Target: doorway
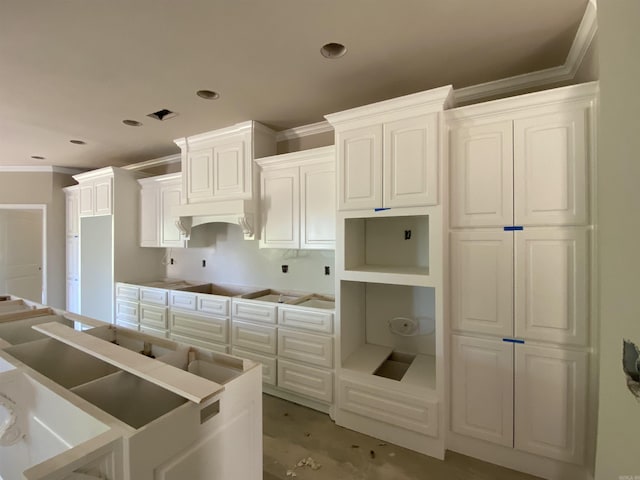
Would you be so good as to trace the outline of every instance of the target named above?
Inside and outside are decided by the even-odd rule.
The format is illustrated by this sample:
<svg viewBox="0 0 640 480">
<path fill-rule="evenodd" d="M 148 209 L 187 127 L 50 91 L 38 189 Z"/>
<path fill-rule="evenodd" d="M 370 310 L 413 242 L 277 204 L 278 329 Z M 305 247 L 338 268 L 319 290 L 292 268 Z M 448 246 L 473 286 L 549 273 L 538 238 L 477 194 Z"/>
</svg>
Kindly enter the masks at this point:
<svg viewBox="0 0 640 480">
<path fill-rule="evenodd" d="M 46 302 L 45 290 L 43 283 L 45 268 L 45 205 L 0 205 L 0 293 L 10 294 L 40 303 Z"/>
</svg>

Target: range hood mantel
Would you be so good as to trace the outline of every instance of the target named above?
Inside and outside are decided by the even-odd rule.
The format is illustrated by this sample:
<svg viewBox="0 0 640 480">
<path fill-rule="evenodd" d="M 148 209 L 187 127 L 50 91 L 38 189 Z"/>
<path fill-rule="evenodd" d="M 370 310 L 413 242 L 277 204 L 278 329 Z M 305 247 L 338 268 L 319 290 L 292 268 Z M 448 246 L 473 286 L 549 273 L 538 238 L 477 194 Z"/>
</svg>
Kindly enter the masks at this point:
<svg viewBox="0 0 640 480">
<path fill-rule="evenodd" d="M 256 227 L 255 222 L 254 202 L 249 200 L 229 200 L 227 201 L 221 201 L 202 203 L 185 204 L 174 206 L 171 210 L 171 215 L 175 218 L 176 225 L 186 240 L 190 239 L 191 231 L 192 227 L 209 223 L 227 223 L 236 224 L 241 227 L 246 240 L 254 240 Z"/>
</svg>

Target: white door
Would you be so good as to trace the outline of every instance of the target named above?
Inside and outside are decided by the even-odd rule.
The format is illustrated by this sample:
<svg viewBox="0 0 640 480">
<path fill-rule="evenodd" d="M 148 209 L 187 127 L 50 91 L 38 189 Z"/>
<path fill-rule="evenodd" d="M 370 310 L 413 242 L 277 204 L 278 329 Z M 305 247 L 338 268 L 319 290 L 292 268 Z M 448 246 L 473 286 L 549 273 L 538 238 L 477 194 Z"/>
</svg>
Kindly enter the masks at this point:
<svg viewBox="0 0 640 480">
<path fill-rule="evenodd" d="M 583 346 L 587 344 L 589 306 L 588 301 L 588 248 L 586 227 L 548 227 L 546 228 L 526 228 L 522 231 L 515 232 L 515 335 L 520 338 L 540 340 L 561 344 L 571 344 Z"/>
<path fill-rule="evenodd" d="M 260 247 L 277 248 L 290 248 L 295 249 L 299 248 L 299 172 L 298 167 L 262 171 L 261 176 L 261 200 L 262 222 L 262 233 L 260 241 Z"/>
<path fill-rule="evenodd" d="M 333 161 L 300 167 L 300 247 L 306 249 L 335 249 L 335 240 L 336 209 L 335 202 L 336 193 L 335 186 L 335 161 Z"/>
<path fill-rule="evenodd" d="M 338 210 L 376 209 L 382 207 L 382 124 L 367 127 L 339 132 L 337 136 L 338 150 L 337 180 L 338 184 Z"/>
<path fill-rule="evenodd" d="M 586 112 L 584 108 L 580 108 L 514 121 L 514 185 L 515 193 L 515 223 L 521 225 L 582 225 L 587 223 L 587 164 Z"/>
<path fill-rule="evenodd" d="M 516 344 L 515 365 L 515 448 L 554 459 L 581 464 L 584 456 L 587 393 L 587 353 L 583 352 Z"/>
<path fill-rule="evenodd" d="M 454 432 L 511 447 L 513 446 L 513 344 L 497 339 L 483 339 L 456 335 L 452 335 L 451 402 L 451 427 Z"/>
<path fill-rule="evenodd" d="M 483 125 L 460 125 L 451 131 L 451 178 L 450 182 L 451 227 L 474 227 L 478 226 L 499 227 L 513 224 L 513 157 L 512 124 L 510 120 Z"/>
<path fill-rule="evenodd" d="M 384 174 L 383 179 L 384 207 L 405 207 L 431 205 L 438 205 L 438 161 L 439 157 L 438 130 L 438 113 L 390 122 L 384 125 Z"/>
<path fill-rule="evenodd" d="M 5 293 L 42 303 L 43 285 L 42 271 L 43 263 L 43 212 L 39 210 L 1 209 L 0 214 L 0 292 Z"/>
<path fill-rule="evenodd" d="M 513 232 L 495 229 L 487 230 L 476 230 L 456 231 L 451 233 L 451 288 L 452 328 L 458 330 L 504 336 L 511 336 L 513 332 Z"/>
</svg>

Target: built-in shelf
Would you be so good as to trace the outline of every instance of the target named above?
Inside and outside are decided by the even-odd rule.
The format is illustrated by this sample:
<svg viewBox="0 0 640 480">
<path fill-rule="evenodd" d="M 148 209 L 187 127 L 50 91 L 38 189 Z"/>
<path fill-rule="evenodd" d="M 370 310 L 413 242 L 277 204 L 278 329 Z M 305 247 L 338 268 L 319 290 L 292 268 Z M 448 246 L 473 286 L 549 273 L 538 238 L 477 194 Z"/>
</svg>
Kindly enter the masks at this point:
<svg viewBox="0 0 640 480">
<path fill-rule="evenodd" d="M 373 344 L 364 344 L 347 358 L 342 367 L 345 372 L 365 376 L 369 376 L 370 381 L 382 384 L 389 381 L 396 382 L 401 385 L 427 389 L 435 392 L 436 383 L 435 355 L 416 354 L 413 358 L 406 372 L 399 381 L 377 375 L 374 374 L 394 353 L 392 348 Z"/>
<path fill-rule="evenodd" d="M 357 265 L 341 273 L 341 279 L 349 281 L 353 281 L 379 283 L 384 283 L 396 285 L 431 287 L 435 286 L 434 279 L 429 276 L 429 267 L 406 267 L 375 265 Z"/>
</svg>

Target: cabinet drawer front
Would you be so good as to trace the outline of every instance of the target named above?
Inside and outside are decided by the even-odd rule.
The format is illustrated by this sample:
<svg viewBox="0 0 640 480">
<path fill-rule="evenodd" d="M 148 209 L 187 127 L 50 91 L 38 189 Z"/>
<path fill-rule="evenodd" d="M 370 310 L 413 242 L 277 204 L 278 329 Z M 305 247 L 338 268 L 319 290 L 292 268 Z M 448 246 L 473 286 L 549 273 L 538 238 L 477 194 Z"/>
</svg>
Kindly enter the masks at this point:
<svg viewBox="0 0 640 480">
<path fill-rule="evenodd" d="M 133 324 L 137 324 L 139 320 L 139 310 L 138 303 L 124 300 L 116 299 L 116 321 L 121 321 Z"/>
<path fill-rule="evenodd" d="M 197 296 L 197 310 L 222 316 L 229 316 L 229 307 L 230 299 L 226 297 L 202 294 Z"/>
<path fill-rule="evenodd" d="M 262 379 L 264 383 L 276 386 L 276 359 L 277 358 L 240 349 L 234 347 L 232 350 L 232 354 L 239 357 L 248 359 L 258 363 L 262 364 Z"/>
<path fill-rule="evenodd" d="M 120 298 L 128 300 L 137 301 L 139 300 L 139 292 L 140 288 L 137 286 L 121 283 L 116 283 L 116 291 L 115 295 Z"/>
<path fill-rule="evenodd" d="M 180 312 L 171 310 L 170 315 L 170 328 L 172 333 L 175 332 L 181 335 L 184 335 L 198 339 L 220 343 L 228 344 L 228 319 Z"/>
<path fill-rule="evenodd" d="M 275 324 L 277 318 L 276 314 L 277 308 L 275 305 L 266 305 L 258 302 L 242 301 L 236 301 L 235 298 L 232 302 L 232 316 L 234 319 L 238 319 Z"/>
<path fill-rule="evenodd" d="M 167 291 L 162 289 L 151 288 L 145 287 L 140 287 L 140 302 L 148 304 L 166 306 L 167 304 Z"/>
<path fill-rule="evenodd" d="M 299 365 L 286 360 L 278 359 L 278 387 L 292 391 L 306 396 L 315 398 L 322 401 L 329 402 L 333 401 L 333 371 Z"/>
<path fill-rule="evenodd" d="M 340 408 L 384 422 L 431 436 L 438 436 L 437 403 L 402 393 L 374 387 L 351 380 L 340 380 Z"/>
<path fill-rule="evenodd" d="M 278 355 L 291 359 L 329 368 L 333 368 L 333 338 L 319 335 L 298 332 L 280 328 L 278 331 Z"/>
<path fill-rule="evenodd" d="M 148 306 L 140 303 L 139 311 L 140 313 L 140 321 L 141 327 L 143 326 L 165 330 L 167 329 L 167 308 Z"/>
<path fill-rule="evenodd" d="M 200 347 L 211 351 L 228 354 L 229 350 L 228 346 L 223 344 L 206 341 L 205 339 L 193 337 L 189 335 L 185 335 L 174 332 L 172 329 L 169 334 L 170 339 L 178 342 L 183 343 L 197 347 Z"/>
<path fill-rule="evenodd" d="M 278 324 L 290 327 L 326 333 L 333 333 L 333 313 L 317 311 L 299 308 L 281 307 L 278 310 Z"/>
<path fill-rule="evenodd" d="M 188 292 L 170 291 L 169 294 L 169 306 L 172 307 L 179 308 L 187 310 L 196 310 L 197 298 L 196 294 Z"/>
<path fill-rule="evenodd" d="M 271 327 L 236 321 L 232 321 L 232 345 L 238 346 L 262 353 L 276 354 L 276 348 L 277 336 L 275 327 Z"/>
<path fill-rule="evenodd" d="M 137 331 L 139 330 L 139 325 L 136 323 L 131 323 L 118 318 L 117 317 L 115 322 L 118 327 L 120 327 L 125 328 Z"/>
<path fill-rule="evenodd" d="M 148 327 L 143 325 L 140 326 L 140 331 L 148 334 L 163 338 L 169 338 L 169 332 L 166 330 L 157 329 Z"/>
</svg>

